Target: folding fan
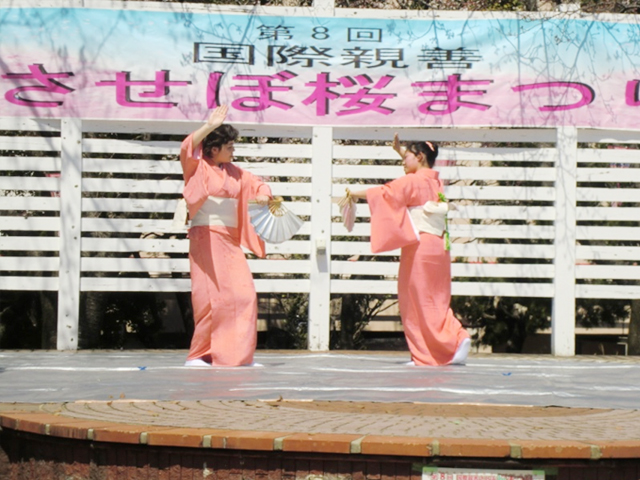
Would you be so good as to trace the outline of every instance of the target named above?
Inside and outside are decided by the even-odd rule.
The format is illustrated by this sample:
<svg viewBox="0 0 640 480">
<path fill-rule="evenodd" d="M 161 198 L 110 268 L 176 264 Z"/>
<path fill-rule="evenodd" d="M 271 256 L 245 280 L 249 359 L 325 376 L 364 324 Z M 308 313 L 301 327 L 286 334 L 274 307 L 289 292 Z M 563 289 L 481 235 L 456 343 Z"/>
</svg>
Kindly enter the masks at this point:
<svg viewBox="0 0 640 480">
<path fill-rule="evenodd" d="M 343 224 L 346 228 L 348 232 L 352 231 L 354 226 L 356 215 L 356 203 L 355 199 L 351 195 L 350 191 L 347 187 L 345 196 L 340 199 L 338 203 L 343 221 Z"/>
<path fill-rule="evenodd" d="M 276 197 L 266 205 L 261 205 L 251 201 L 248 208 L 250 220 L 255 229 L 256 233 L 265 241 L 269 243 L 281 243 L 292 238 L 303 225 L 303 221 L 297 216 L 284 207 L 282 197 Z"/>
</svg>

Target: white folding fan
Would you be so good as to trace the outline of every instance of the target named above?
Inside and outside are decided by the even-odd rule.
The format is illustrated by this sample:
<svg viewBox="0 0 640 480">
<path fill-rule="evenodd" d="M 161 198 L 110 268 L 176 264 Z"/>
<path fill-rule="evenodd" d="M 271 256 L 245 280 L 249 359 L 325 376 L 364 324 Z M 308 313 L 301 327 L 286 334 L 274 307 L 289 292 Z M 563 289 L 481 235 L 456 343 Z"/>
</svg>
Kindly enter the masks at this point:
<svg viewBox="0 0 640 480">
<path fill-rule="evenodd" d="M 282 197 L 276 197 L 266 205 L 261 205 L 251 201 L 248 208 L 250 220 L 255 229 L 256 233 L 266 242 L 271 243 L 281 243 L 292 238 L 303 225 L 303 221 L 297 216 L 284 207 Z"/>
</svg>

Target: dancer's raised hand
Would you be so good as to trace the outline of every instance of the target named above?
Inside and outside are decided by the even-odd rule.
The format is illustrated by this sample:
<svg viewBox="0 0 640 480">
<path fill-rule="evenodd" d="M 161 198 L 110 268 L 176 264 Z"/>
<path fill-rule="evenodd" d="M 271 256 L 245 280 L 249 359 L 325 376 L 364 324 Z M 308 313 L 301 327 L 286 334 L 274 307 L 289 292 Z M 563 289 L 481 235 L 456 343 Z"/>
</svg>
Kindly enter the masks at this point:
<svg viewBox="0 0 640 480">
<path fill-rule="evenodd" d="M 401 145 L 400 143 L 399 134 L 396 132 L 394 135 L 393 144 L 392 142 L 392 147 L 403 159 L 406 148 Z"/>
<path fill-rule="evenodd" d="M 206 137 L 209 134 L 224 123 L 228 112 L 228 105 L 222 105 L 215 108 L 210 114 L 206 122 L 198 129 L 193 134 L 192 142 L 194 150 Z"/>
<path fill-rule="evenodd" d="M 223 124 L 228 112 L 228 105 L 222 105 L 215 108 L 211 113 L 207 121 L 207 125 L 213 129 L 214 129 Z"/>
</svg>

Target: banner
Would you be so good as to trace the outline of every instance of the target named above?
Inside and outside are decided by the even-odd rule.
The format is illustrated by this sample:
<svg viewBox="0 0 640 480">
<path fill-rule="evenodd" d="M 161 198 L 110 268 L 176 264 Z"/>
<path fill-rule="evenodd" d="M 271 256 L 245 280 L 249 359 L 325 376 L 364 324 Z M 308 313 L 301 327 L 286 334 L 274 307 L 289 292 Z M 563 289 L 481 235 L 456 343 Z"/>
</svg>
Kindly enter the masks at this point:
<svg viewBox="0 0 640 480">
<path fill-rule="evenodd" d="M 230 105 L 230 122 L 338 126 L 453 126 L 550 127 L 565 125 L 638 130 L 640 123 L 640 29 L 636 23 L 608 22 L 595 19 L 512 15 L 507 18 L 450 19 L 390 19 L 252 15 L 246 14 L 132 10 L 131 3 L 121 10 L 82 8 L 0 8 L 0 116 L 31 117 L 73 117 L 110 119 L 203 120 L 216 104 Z"/>
</svg>

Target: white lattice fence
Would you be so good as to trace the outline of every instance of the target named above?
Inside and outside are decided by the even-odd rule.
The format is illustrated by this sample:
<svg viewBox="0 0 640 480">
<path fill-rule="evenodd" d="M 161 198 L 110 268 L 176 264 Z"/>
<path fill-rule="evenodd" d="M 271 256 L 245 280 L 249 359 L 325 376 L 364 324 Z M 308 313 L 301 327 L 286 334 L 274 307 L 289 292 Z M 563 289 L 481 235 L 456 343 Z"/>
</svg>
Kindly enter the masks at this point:
<svg viewBox="0 0 640 480">
<path fill-rule="evenodd" d="M 60 240 L 60 219 L 59 174 L 61 169 L 59 121 L 34 122 L 26 119 L 21 121 L 16 120 L 0 121 L 0 130 L 5 132 L 0 138 L 0 195 L 0 290 L 57 290 L 60 286 L 58 280 Z"/>
<path fill-rule="evenodd" d="M 573 354 L 575 298 L 639 298 L 638 233 L 640 162 L 633 149 L 593 148 L 611 145 L 634 147 L 638 140 L 623 132 L 599 132 L 566 128 L 530 130 L 522 129 L 407 129 L 400 132 L 403 140 L 431 140 L 444 142 L 437 167 L 447 182 L 446 195 L 460 206 L 451 216 L 453 290 L 456 295 L 536 297 L 554 298 L 553 339 L 554 354 Z M 186 231 L 172 230 L 172 217 L 183 184 L 177 156 L 180 138 L 197 124 L 89 121 L 46 121 L 1 119 L 0 158 L 1 221 L 0 250 L 0 290 L 59 290 L 58 348 L 77 348 L 79 291 L 189 291 Z M 384 182 L 403 174 L 396 153 L 379 141 L 392 139 L 393 130 L 242 126 L 243 139 L 236 148 L 237 164 L 267 179 L 275 194 L 284 196 L 290 209 L 307 220 L 300 234 L 284 244 L 268 247 L 268 259 L 249 259 L 259 292 L 310 293 L 309 347 L 315 351 L 328 348 L 330 294 L 357 293 L 395 294 L 398 251 L 371 256 L 368 241 L 368 207 L 360 203 L 358 224 L 349 234 L 339 222 L 337 205 L 331 200 L 342 195 L 346 184 Z"/>
<path fill-rule="evenodd" d="M 576 277 L 577 281 L 576 294 L 582 298 L 640 299 L 640 229 L 639 225 L 640 215 L 640 157 L 640 137 L 637 133 L 590 130 L 579 131 L 578 139 L 580 143 L 578 151 L 577 182 L 576 238 L 578 244 L 576 254 Z"/>
</svg>

